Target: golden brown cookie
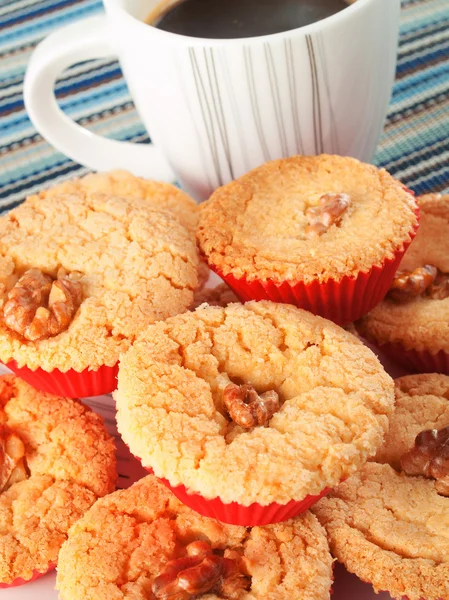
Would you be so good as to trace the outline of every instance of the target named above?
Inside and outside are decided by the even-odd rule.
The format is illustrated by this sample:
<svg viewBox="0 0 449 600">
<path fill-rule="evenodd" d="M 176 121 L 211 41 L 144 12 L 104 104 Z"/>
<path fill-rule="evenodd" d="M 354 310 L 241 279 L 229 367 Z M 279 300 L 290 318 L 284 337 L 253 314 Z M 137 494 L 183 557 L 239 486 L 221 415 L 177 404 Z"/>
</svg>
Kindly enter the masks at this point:
<svg viewBox="0 0 449 600">
<path fill-rule="evenodd" d="M 114 442 L 107 433 L 101 418 L 78 401 L 55 397 L 39 392 L 15 376 L 7 375 L 0 378 L 0 583 L 11 583 L 18 578 L 29 580 L 35 571 L 44 572 L 57 561 L 59 549 L 67 537 L 68 530 L 98 498 L 114 491 L 116 475 Z"/>
<path fill-rule="evenodd" d="M 237 502 L 246 507 L 256 502 L 264 507 L 274 502 L 284 505 L 292 500 L 300 501 L 338 483 L 361 466 L 380 447 L 393 406 L 393 383 L 372 352 L 353 336 L 330 322 L 290 306 L 263 301 L 205 308 L 169 319 L 148 328 L 130 350 L 121 357 L 117 396 L 119 430 L 132 452 L 158 476 L 167 478 L 173 486 L 180 484 L 208 499 L 219 497 L 223 503 Z M 251 399 L 254 419 L 248 423 L 242 384 L 250 384 L 246 401 Z"/>
<path fill-rule="evenodd" d="M 359 332 L 379 345 L 388 344 L 397 344 L 405 350 L 425 351 L 434 354 L 443 351 L 449 354 L 449 195 L 431 194 L 417 198 L 421 211 L 420 226 L 417 236 L 405 254 L 398 272 L 403 275 L 403 280 L 397 280 L 398 284 L 402 283 L 402 290 L 392 290 L 383 302 L 356 324 Z M 421 269 L 427 265 L 435 269 L 435 280 L 432 284 L 432 276 L 427 283 Z M 410 282 L 410 276 L 414 273 L 414 279 Z"/>
<path fill-rule="evenodd" d="M 163 593 L 169 590 L 180 593 L 186 586 L 191 592 L 173 597 L 187 599 L 192 598 L 242 600 L 329 600 L 332 580 L 332 562 L 324 532 L 314 516 L 308 512 L 293 520 L 273 526 L 248 528 L 227 525 L 200 516 L 182 504 L 154 477 L 148 476 L 127 490 L 117 492 L 99 501 L 73 526 L 60 554 L 57 584 L 62 600 L 117 600 L 122 598 L 142 600 L 172 597 Z M 169 575 L 170 561 L 172 567 L 183 574 L 178 577 Z M 205 552 L 198 559 L 193 556 L 195 550 Z"/>
<path fill-rule="evenodd" d="M 449 597 L 449 538 L 447 534 L 449 523 L 449 472 L 444 444 L 449 438 L 449 376 L 430 374 L 403 377 L 396 381 L 396 409 L 391 419 L 391 427 L 385 442 L 376 457 L 377 462 L 369 463 L 315 506 L 313 510 L 327 530 L 332 553 L 349 570 L 365 581 L 372 583 L 376 591 L 388 591 L 394 599 L 405 597 L 411 600 L 438 600 Z"/>
<path fill-rule="evenodd" d="M 71 195 L 50 194 L 40 198 L 35 196 L 0 219 L 0 361 L 7 362 L 14 359 L 18 365 L 48 371 L 55 369 L 65 372 L 70 369 L 78 371 L 116 365 L 120 352 L 125 351 L 145 325 L 184 311 L 190 306 L 197 283 L 198 256 L 190 234 L 169 212 L 156 211 L 146 200 L 113 197 L 108 195 L 79 191 Z M 73 309 L 59 319 L 58 308 Z M 68 285 L 78 287 L 67 297 Z M 65 294 L 61 307 L 61 293 Z M 25 274 L 25 280 L 16 281 Z"/>
<path fill-rule="evenodd" d="M 395 255 L 409 239 L 417 221 L 415 201 L 410 193 L 397 181 L 385 171 L 346 157 L 323 155 L 316 157 L 297 156 L 267 163 L 216 191 L 207 202 L 201 205 L 198 233 L 199 246 L 209 262 L 224 274 L 249 281 L 304 282 L 335 280 L 365 272 Z M 343 195 L 347 206 L 337 206 Z M 323 196 L 333 196 L 324 202 Z"/>
</svg>

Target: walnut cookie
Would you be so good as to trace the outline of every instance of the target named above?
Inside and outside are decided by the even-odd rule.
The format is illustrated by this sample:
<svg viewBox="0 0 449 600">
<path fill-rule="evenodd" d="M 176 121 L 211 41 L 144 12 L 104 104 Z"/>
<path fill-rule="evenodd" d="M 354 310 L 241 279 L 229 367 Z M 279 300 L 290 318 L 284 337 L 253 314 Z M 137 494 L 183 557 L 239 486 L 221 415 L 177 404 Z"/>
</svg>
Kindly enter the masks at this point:
<svg viewBox="0 0 449 600">
<path fill-rule="evenodd" d="M 447 533 L 449 520 L 449 376 L 435 374 L 405 376 L 396 381 L 396 409 L 392 417 L 390 430 L 374 461 L 367 464 L 327 497 L 315 505 L 313 510 L 327 530 L 332 551 L 336 558 L 361 579 L 372 584 L 376 591 L 387 591 L 394 598 L 406 597 L 410 600 L 441 600 L 449 597 L 449 538 Z"/>
<path fill-rule="evenodd" d="M 222 598 L 233 600 L 329 600 L 332 580 L 332 561 L 324 531 L 310 511 L 285 523 L 264 527 L 249 528 L 228 525 L 200 516 L 177 500 L 169 490 L 152 476 L 148 476 L 127 490 L 117 492 L 98 501 L 73 527 L 60 553 L 57 584 L 62 600 L 115 600 L 124 599 L 143 600 L 165 598 L 212 600 Z"/>
<path fill-rule="evenodd" d="M 402 260 L 398 274 L 386 299 L 355 325 L 361 334 L 408 367 L 421 371 L 437 371 L 449 373 L 449 195 L 431 194 L 418 198 L 421 214 L 420 228 L 416 237 Z"/>
<path fill-rule="evenodd" d="M 418 223 L 417 206 L 412 194 L 385 171 L 352 158 L 326 155 L 312 157 L 300 156 L 269 162 L 217 190 L 200 208 L 200 218 L 197 236 L 200 248 L 211 268 L 229 284 L 243 300 L 268 299 L 281 302 L 288 302 L 344 324 L 365 314 L 383 298 L 393 277 L 403 253 L 413 237 Z"/>
<path fill-rule="evenodd" d="M 64 373 L 70 369 L 80 372 L 87 369 L 96 370 L 104 365 L 111 367 L 117 363 L 120 353 L 126 350 L 145 325 L 186 310 L 193 300 L 193 291 L 197 285 L 198 256 L 190 234 L 170 213 L 156 211 L 145 201 L 79 191 L 71 195 L 48 195 L 42 198 L 33 197 L 0 219 L 0 360 L 5 363 L 14 360 L 19 367 L 26 366 L 30 369 L 58 370 Z M 67 304 L 69 298 L 73 302 L 72 311 Z"/>
<path fill-rule="evenodd" d="M 116 472 L 114 442 L 107 433 L 101 418 L 79 402 L 65 398 L 57 398 L 37 391 L 22 380 L 12 375 L 0 376 L 0 586 L 11 584 L 18 579 L 29 580 L 38 572 L 44 573 L 57 562 L 59 549 L 67 537 L 68 530 L 98 498 L 111 492 L 115 489 Z"/>
<path fill-rule="evenodd" d="M 273 502 L 285 506 L 293 500 L 297 505 L 310 495 L 322 494 L 325 488 L 334 486 L 362 465 L 381 445 L 393 404 L 393 383 L 372 352 L 351 335 L 332 323 L 291 306 L 262 301 L 230 305 L 226 308 L 205 307 L 149 327 L 121 359 L 116 396 L 118 429 L 133 453 L 158 476 L 168 479 L 171 486 L 182 486 L 206 499 L 251 508 L 255 502 L 268 512 Z M 225 514 L 219 518 L 228 522 L 229 516 Z M 263 524 L 239 521 L 235 524 Z"/>
</svg>

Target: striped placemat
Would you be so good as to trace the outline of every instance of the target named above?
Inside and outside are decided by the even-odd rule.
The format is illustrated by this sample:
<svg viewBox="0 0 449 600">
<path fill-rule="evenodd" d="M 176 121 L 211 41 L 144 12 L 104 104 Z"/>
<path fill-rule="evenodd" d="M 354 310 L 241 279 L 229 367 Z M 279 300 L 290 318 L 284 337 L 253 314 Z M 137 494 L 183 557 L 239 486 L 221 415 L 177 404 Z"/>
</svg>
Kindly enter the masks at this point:
<svg viewBox="0 0 449 600">
<path fill-rule="evenodd" d="M 396 84 L 385 129 L 376 158 L 377 164 L 386 168 L 417 193 L 449 189 L 449 0 L 403 0 L 400 47 Z M 50 32 L 61 26 L 103 10 L 101 0 L 0 0 L 0 212 L 19 204 L 25 196 L 57 181 L 86 173 L 87 169 L 73 162 L 46 143 L 33 127 L 24 110 L 22 90 L 24 73 L 28 59 L 35 45 Z M 148 137 L 135 110 L 117 62 L 105 59 L 76 65 L 66 72 L 57 84 L 57 93 L 62 109 L 78 122 L 100 134 L 122 140 L 149 142 Z"/>
</svg>

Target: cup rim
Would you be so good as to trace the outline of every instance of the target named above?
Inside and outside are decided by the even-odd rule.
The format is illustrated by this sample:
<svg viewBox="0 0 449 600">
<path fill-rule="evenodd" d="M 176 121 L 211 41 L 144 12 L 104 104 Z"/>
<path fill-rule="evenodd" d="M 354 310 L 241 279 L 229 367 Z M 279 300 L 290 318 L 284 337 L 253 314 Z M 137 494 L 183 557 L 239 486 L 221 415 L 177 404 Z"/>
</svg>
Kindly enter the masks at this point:
<svg viewBox="0 0 449 600">
<path fill-rule="evenodd" d="M 307 25 L 286 31 L 258 36 L 235 38 L 204 38 L 192 36 L 188 36 L 163 30 L 150 26 L 141 20 L 131 14 L 116 0 L 104 0 L 106 5 L 111 1 L 114 6 L 123 16 L 127 20 L 146 30 L 151 27 L 153 35 L 158 36 L 163 39 L 190 45 L 225 46 L 241 44 L 250 45 L 255 45 L 268 42 L 281 40 L 286 37 L 290 36 L 299 32 L 304 35 L 313 34 L 318 30 L 320 31 L 343 21 L 353 14 L 355 15 L 368 5 L 380 1 L 378 0 L 357 0 L 342 10 L 325 18 Z"/>
</svg>

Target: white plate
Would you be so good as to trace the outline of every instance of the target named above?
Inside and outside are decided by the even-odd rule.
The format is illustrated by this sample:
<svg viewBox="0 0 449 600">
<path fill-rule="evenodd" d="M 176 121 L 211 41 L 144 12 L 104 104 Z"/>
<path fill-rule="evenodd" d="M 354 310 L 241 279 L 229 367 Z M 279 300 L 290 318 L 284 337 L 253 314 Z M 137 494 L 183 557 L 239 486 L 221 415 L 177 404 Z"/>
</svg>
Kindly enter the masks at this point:
<svg viewBox="0 0 449 600">
<path fill-rule="evenodd" d="M 115 424 L 115 408 L 111 396 L 102 396 L 84 400 L 92 409 L 101 414 L 105 421 L 110 434 L 114 436 L 116 441 L 119 478 L 117 487 L 126 488 L 146 474 L 139 462 L 132 457 L 118 435 Z M 392 600 L 388 593 L 375 594 L 371 586 L 362 582 L 356 577 L 348 573 L 341 565 L 337 565 L 335 573 L 334 593 L 331 600 Z M 54 590 L 55 580 L 55 574 L 51 573 L 35 581 L 20 587 L 1 590 L 1 600 L 51 600 L 58 600 L 58 593 Z M 405 373 L 399 371 L 397 367 L 380 357 L 388 372 L 395 378 Z M 0 374 L 7 372 L 7 369 L 0 365 Z"/>
</svg>

